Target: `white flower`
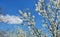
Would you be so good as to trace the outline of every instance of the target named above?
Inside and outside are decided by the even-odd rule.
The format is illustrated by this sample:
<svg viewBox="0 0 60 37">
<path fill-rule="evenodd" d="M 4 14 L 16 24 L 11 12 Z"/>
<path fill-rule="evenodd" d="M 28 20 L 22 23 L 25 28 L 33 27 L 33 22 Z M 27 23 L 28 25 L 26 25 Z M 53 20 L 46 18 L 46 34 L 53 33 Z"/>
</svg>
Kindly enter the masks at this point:
<svg viewBox="0 0 60 37">
<path fill-rule="evenodd" d="M 54 21 L 54 18 L 50 18 L 50 20 L 49 18 L 50 22 Z"/>
<path fill-rule="evenodd" d="M 47 27 L 47 24 L 43 24 L 43 27 Z"/>
<path fill-rule="evenodd" d="M 37 6 L 37 4 L 34 5 Z"/>
<path fill-rule="evenodd" d="M 28 13 L 29 17 L 31 13 L 29 11 Z"/>
<path fill-rule="evenodd" d="M 27 16 L 27 13 L 24 13 L 24 16 Z"/>
<path fill-rule="evenodd" d="M 48 5 L 48 8 L 52 7 L 50 6 L 52 5 Z"/>
<path fill-rule="evenodd" d="M 37 14 L 42 15 L 40 13 Z"/>
<path fill-rule="evenodd" d="M 34 14 L 32 17 L 35 18 Z"/>
<path fill-rule="evenodd" d="M 44 9 L 45 14 L 46 12 L 46 10 Z"/>
<path fill-rule="evenodd" d="M 20 9 L 19 12 L 20 14 L 24 14 L 23 13 Z"/>
<path fill-rule="evenodd" d="M 52 29 L 52 27 L 50 26 L 51 31 Z"/>
<path fill-rule="evenodd" d="M 28 22 L 28 26 L 29 25 L 32 23 Z"/>
<path fill-rule="evenodd" d="M 35 10 L 38 11 L 38 7 L 37 6 Z"/>
</svg>

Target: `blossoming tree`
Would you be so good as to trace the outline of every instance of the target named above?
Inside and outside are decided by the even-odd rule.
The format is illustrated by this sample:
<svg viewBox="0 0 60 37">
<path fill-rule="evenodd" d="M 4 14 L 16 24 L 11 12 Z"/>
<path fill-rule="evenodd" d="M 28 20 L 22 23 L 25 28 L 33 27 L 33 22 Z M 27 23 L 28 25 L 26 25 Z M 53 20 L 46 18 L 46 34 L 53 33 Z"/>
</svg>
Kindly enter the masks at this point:
<svg viewBox="0 0 60 37">
<path fill-rule="evenodd" d="M 17 35 L 17 37 L 50 37 L 48 36 L 53 37 L 59 37 L 60 33 L 60 0 L 48 0 L 47 4 L 45 1 L 46 0 L 37 0 L 39 1 L 35 4 L 36 10 L 35 8 L 36 12 L 40 15 L 38 16 L 42 16 L 43 20 L 42 21 L 42 26 L 40 30 L 35 27 L 35 21 L 34 20 L 35 16 L 33 15 L 32 17 L 30 12 L 28 12 L 28 13 L 21 10 L 19 10 L 19 12 L 22 17 L 20 19 L 24 20 L 23 21 L 22 25 L 25 26 L 29 27 L 28 28 L 28 32 L 26 32 L 26 34 L 23 32 L 24 31 L 19 29 Z M 44 31 L 44 29 L 48 31 L 45 33 L 43 33 Z M 13 35 L 13 34 L 12 33 L 12 35 Z M 28 34 L 28 35 L 27 36 L 27 34 Z M 12 37 L 12 36 L 11 35 L 11 37 Z"/>
<path fill-rule="evenodd" d="M 46 0 L 39 0 L 37 4 L 35 4 L 36 8 L 35 10 L 36 10 L 41 17 L 42 15 L 44 19 L 43 24 L 43 25 L 47 25 L 45 26 L 49 28 L 46 30 L 50 31 L 48 32 L 52 34 L 50 35 L 53 37 L 59 37 L 60 33 L 59 34 L 60 30 L 59 31 L 60 27 L 60 0 L 48 0 L 50 1 L 46 4 L 43 2 Z"/>
<path fill-rule="evenodd" d="M 43 35 L 44 33 L 42 33 L 42 30 L 37 29 L 34 26 L 35 23 L 34 23 L 34 16 L 32 16 L 32 18 L 28 16 L 30 16 L 30 13 L 24 13 L 24 12 L 22 12 L 21 10 L 19 10 L 20 14 L 22 14 L 23 17 L 25 17 L 26 20 L 27 20 L 28 23 L 28 28 L 34 32 L 32 32 L 32 35 L 36 36 L 36 37 L 48 37 L 49 34 L 48 33 L 50 33 L 51 35 L 50 35 L 51 37 L 59 37 L 60 33 L 59 32 L 60 32 L 59 28 L 60 29 L 60 25 L 59 24 L 60 24 L 60 0 L 50 0 L 47 3 L 45 3 L 45 0 L 39 0 L 37 4 L 34 5 L 36 6 L 36 9 L 35 9 L 38 12 L 39 15 L 43 17 L 43 20 L 42 21 L 43 24 L 42 24 L 44 27 L 42 27 L 42 29 L 44 28 L 49 32 L 46 32 L 47 34 Z M 47 27 L 46 29 L 45 27 Z M 43 35 L 43 36 L 42 35 Z"/>
</svg>

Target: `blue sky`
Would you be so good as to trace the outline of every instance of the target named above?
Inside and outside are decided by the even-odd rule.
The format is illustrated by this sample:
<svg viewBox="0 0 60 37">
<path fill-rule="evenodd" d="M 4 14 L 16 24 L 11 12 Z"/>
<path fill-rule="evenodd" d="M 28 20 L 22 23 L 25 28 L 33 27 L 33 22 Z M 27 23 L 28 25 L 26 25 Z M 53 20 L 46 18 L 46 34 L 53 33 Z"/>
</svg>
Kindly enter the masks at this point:
<svg viewBox="0 0 60 37">
<path fill-rule="evenodd" d="M 26 8 L 31 8 L 29 9 L 33 11 L 34 5 L 34 3 L 37 1 L 33 0 L 0 0 L 0 5 L 3 9 L 5 13 L 3 14 L 8 14 L 6 13 L 11 14 L 15 14 L 16 16 L 16 12 L 18 15 L 18 10 L 20 9 L 26 11 Z"/>
<path fill-rule="evenodd" d="M 22 10 L 26 12 L 30 11 L 31 12 L 31 15 L 35 15 L 37 17 L 35 18 L 36 24 L 38 25 L 36 27 L 39 28 L 41 25 L 40 24 L 42 23 L 40 22 L 41 20 L 38 19 L 43 19 L 40 16 L 38 16 L 38 14 L 35 12 L 35 4 L 37 2 L 37 0 L 0 0 L 0 6 L 2 8 L 2 13 L 3 15 L 9 14 L 9 15 L 15 15 L 15 16 L 19 16 L 19 13 L 18 10 Z M 10 28 L 11 29 L 13 28 L 13 26 L 15 26 L 15 25 L 11 25 L 6 23 L 0 23 L 1 25 L 0 25 L 0 29 L 6 29 L 6 28 Z M 25 26 L 23 29 L 26 28 Z M 29 8 L 29 10 L 26 9 Z M 38 18 L 39 17 L 39 18 Z M 22 27 L 22 26 L 21 27 Z"/>
</svg>

